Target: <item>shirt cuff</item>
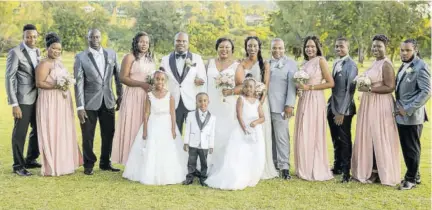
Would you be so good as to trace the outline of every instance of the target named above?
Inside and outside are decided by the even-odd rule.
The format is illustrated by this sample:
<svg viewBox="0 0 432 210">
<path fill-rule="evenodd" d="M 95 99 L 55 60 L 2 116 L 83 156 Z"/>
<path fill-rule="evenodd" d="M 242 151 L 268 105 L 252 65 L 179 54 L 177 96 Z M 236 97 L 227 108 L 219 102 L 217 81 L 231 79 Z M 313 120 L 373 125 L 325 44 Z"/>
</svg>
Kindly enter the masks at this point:
<svg viewBox="0 0 432 210">
<path fill-rule="evenodd" d="M 16 107 L 20 105 L 16 103 L 15 104 L 11 104 L 12 107 Z"/>
<path fill-rule="evenodd" d="M 81 106 L 77 108 L 78 112 L 80 110 L 84 110 L 84 106 Z"/>
</svg>

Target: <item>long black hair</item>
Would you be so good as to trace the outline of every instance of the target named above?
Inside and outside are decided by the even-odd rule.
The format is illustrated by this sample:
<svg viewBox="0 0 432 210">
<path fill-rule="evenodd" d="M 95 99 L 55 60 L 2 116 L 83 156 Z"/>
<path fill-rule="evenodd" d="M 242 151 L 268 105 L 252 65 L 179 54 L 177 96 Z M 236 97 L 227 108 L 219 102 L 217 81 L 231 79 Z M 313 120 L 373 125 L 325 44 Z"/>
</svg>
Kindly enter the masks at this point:
<svg viewBox="0 0 432 210">
<path fill-rule="evenodd" d="M 136 60 L 140 59 L 139 58 L 140 50 L 138 46 L 139 40 L 141 37 L 146 36 L 150 38 L 150 36 L 145 32 L 138 32 L 135 36 L 132 41 L 132 45 L 131 50 Z M 152 61 L 153 61 L 153 56 L 151 51 L 150 50 L 150 44 L 149 42 L 149 47 L 148 51 L 145 56 L 146 57 Z"/>
<path fill-rule="evenodd" d="M 318 37 L 314 36 L 308 36 L 304 39 L 303 50 L 303 55 L 305 60 L 309 60 L 309 59 L 306 53 L 306 45 L 309 40 L 311 40 L 315 43 L 317 50 L 317 56 L 323 56 L 322 44 L 321 43 Z"/>
<path fill-rule="evenodd" d="M 257 41 L 258 42 L 258 46 L 259 48 L 257 56 L 259 64 L 261 74 L 261 78 L 262 82 L 264 82 L 265 74 L 265 70 L 264 61 L 261 54 L 261 46 L 262 44 L 259 38 L 255 36 L 248 36 L 245 40 L 244 44 L 244 48 L 246 52 L 246 56 L 248 57 L 249 55 L 247 51 L 247 44 L 249 40 L 253 39 Z"/>
</svg>

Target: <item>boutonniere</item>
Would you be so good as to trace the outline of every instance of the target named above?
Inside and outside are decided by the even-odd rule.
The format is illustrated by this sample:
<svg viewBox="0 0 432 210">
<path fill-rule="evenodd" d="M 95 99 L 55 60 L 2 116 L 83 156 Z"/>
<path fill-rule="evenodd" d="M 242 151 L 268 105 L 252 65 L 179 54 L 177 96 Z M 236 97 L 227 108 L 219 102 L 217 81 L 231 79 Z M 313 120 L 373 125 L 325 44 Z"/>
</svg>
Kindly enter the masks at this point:
<svg viewBox="0 0 432 210">
<path fill-rule="evenodd" d="M 113 63 L 113 60 L 112 59 L 108 59 L 108 63 L 111 64 Z"/>
<path fill-rule="evenodd" d="M 284 67 L 284 62 L 283 61 L 279 61 L 276 66 L 276 68 L 281 69 Z"/>
<path fill-rule="evenodd" d="M 196 65 L 196 63 L 195 63 L 189 58 L 188 57 L 185 61 L 185 63 L 188 68 L 195 67 Z"/>
<path fill-rule="evenodd" d="M 412 67 L 410 67 L 406 69 L 405 72 L 408 73 L 412 73 L 414 71 Z"/>
</svg>

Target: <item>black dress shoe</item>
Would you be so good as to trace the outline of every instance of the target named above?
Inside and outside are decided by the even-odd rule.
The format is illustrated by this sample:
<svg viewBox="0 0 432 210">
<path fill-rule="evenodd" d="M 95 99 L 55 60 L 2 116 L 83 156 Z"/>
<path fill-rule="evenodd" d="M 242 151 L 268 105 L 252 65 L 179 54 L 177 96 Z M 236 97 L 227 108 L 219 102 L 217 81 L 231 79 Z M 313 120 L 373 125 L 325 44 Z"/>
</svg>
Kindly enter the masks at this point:
<svg viewBox="0 0 432 210">
<path fill-rule="evenodd" d="M 335 175 L 341 175 L 343 173 L 341 169 L 333 168 L 331 170 L 334 176 Z"/>
<path fill-rule="evenodd" d="M 87 175 L 93 175 L 93 168 L 85 168 L 84 170 L 84 174 Z"/>
<path fill-rule="evenodd" d="M 342 178 L 341 183 L 346 183 L 350 182 L 351 178 L 349 174 L 344 174 Z"/>
<path fill-rule="evenodd" d="M 118 172 L 121 170 L 116 168 L 115 168 L 110 165 L 106 166 L 100 166 L 100 169 L 106 171 Z"/>
<path fill-rule="evenodd" d="M 32 173 L 23 168 L 22 169 L 14 170 L 14 173 L 20 176 L 31 176 L 32 174 Z"/>
<path fill-rule="evenodd" d="M 416 188 L 416 183 L 408 181 L 405 180 L 399 187 L 398 189 L 401 190 L 410 190 L 414 188 L 415 186 Z"/>
<path fill-rule="evenodd" d="M 41 164 L 39 164 L 36 160 L 32 160 L 34 161 L 27 162 L 25 166 L 25 168 L 31 169 L 32 168 L 41 168 Z"/>
<path fill-rule="evenodd" d="M 292 179 L 291 178 L 291 177 L 289 173 L 289 170 L 285 169 L 283 169 L 282 172 L 282 178 L 286 180 Z"/>
<path fill-rule="evenodd" d="M 189 185 L 193 183 L 193 179 L 187 179 L 181 183 L 184 185 Z"/>
<path fill-rule="evenodd" d="M 205 179 L 199 179 L 199 181 L 201 185 L 201 186 L 205 187 L 209 187 L 208 186 L 205 182 Z"/>
</svg>

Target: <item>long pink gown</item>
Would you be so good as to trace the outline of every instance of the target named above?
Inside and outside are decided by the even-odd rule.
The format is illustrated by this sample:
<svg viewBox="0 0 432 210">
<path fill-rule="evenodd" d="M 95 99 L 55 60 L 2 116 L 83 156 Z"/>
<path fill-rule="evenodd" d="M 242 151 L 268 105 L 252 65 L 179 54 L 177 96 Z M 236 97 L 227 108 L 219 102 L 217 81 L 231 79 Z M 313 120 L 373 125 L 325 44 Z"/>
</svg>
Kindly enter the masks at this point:
<svg viewBox="0 0 432 210">
<path fill-rule="evenodd" d="M 143 121 L 144 113 L 144 107 L 147 95 L 147 93 L 140 87 L 132 87 L 126 86 L 124 89 L 122 103 L 119 112 L 119 117 L 116 123 L 115 134 L 114 134 L 111 158 L 112 162 L 125 165 L 134 140 L 139 129 Z M 154 62 L 146 58 L 142 58 L 132 63 L 130 74 L 131 79 L 143 82 L 145 82 L 148 75 L 150 75 L 154 73 L 156 67 Z"/>
<path fill-rule="evenodd" d="M 38 142 L 41 158 L 42 165 L 41 172 L 42 176 L 57 176 L 74 173 L 74 172 L 83 162 L 81 153 L 79 149 L 76 132 L 74 113 L 72 100 L 70 91 L 69 90 L 65 92 L 66 99 L 62 91 L 57 89 L 39 89 L 39 93 L 36 108 L 36 115 Z M 53 65 L 47 78 L 46 82 L 53 84 L 63 75 L 66 75 L 68 72 L 58 59 L 53 64 Z"/>
<path fill-rule="evenodd" d="M 307 91 L 304 91 L 298 102 L 295 122 L 294 141 L 294 155 L 295 159 L 296 173 L 299 178 L 311 181 L 323 181 L 332 179 L 333 176 L 330 170 L 327 152 L 326 131 L 326 103 L 323 90 L 311 90 Z M 307 83 L 309 85 L 317 85 L 322 83 L 323 79 L 321 69 L 319 65 L 319 61 L 321 57 L 316 57 L 303 64 L 305 65 L 301 68 L 309 74 L 310 78 Z"/>
<path fill-rule="evenodd" d="M 361 182 L 365 182 L 371 177 L 373 165 L 373 150 L 376 158 L 376 163 L 380 180 L 382 184 L 387 185 L 394 186 L 400 182 L 401 168 L 400 164 L 399 143 L 399 138 L 396 123 L 393 116 L 394 106 L 394 100 L 392 94 L 363 93 L 361 99 L 360 106 L 358 112 L 355 142 L 353 148 L 353 154 L 351 162 L 352 168 L 352 174 L 354 178 Z M 372 86 L 375 87 L 383 85 L 382 67 L 385 62 L 392 63 L 386 58 L 381 60 L 375 61 L 372 65 L 364 74 L 368 76 L 372 82 Z"/>
</svg>

